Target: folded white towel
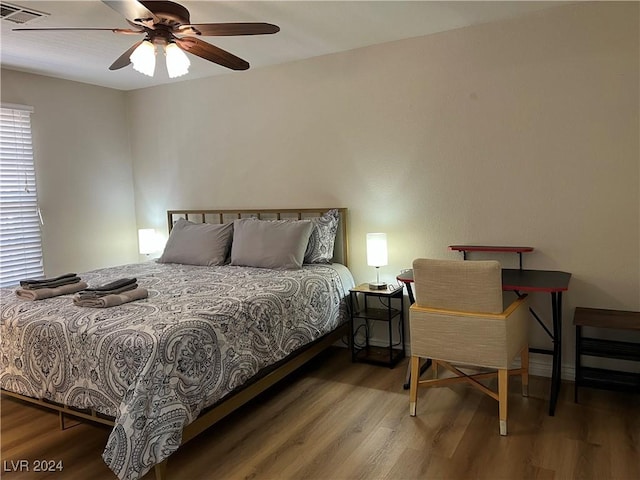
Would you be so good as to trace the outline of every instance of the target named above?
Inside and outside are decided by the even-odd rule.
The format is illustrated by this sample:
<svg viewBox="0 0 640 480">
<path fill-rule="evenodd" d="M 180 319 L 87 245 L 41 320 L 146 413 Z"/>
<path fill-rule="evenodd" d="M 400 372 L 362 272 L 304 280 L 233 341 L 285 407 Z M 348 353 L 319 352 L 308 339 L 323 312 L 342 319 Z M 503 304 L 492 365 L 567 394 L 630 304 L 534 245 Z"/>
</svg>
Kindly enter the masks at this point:
<svg viewBox="0 0 640 480">
<path fill-rule="evenodd" d="M 88 284 L 83 281 L 78 282 L 51 288 L 44 288 L 32 289 L 18 288 L 15 292 L 18 297 L 27 300 L 38 300 L 63 295 L 72 294 L 87 288 Z"/>
<path fill-rule="evenodd" d="M 73 301 L 76 306 L 98 308 L 106 308 L 120 305 L 137 300 L 143 299 L 148 297 L 148 291 L 144 288 L 137 288 L 118 294 L 111 294 L 100 297 L 92 298 L 88 298 L 78 295 L 74 296 Z"/>
</svg>

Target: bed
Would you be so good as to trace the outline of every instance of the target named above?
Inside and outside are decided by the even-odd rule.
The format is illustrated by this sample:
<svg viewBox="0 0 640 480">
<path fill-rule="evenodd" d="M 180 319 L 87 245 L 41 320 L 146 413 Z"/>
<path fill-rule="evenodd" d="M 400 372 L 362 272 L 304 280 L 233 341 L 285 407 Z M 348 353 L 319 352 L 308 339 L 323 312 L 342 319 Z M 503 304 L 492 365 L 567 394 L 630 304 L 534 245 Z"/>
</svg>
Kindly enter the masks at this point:
<svg viewBox="0 0 640 480">
<path fill-rule="evenodd" d="M 148 292 L 148 298 L 109 308 L 85 308 L 76 306 L 68 295 L 30 301 L 17 298 L 12 289 L 1 289 L 0 334 L 0 385 L 2 393 L 60 411 L 61 427 L 66 414 L 114 426 L 102 456 L 105 462 L 120 479 L 138 479 L 154 467 L 157 479 L 167 477 L 167 459 L 176 449 L 346 335 L 347 312 L 345 299 L 354 283 L 347 266 L 346 208 L 334 209 L 262 210 L 174 210 L 167 212 L 170 235 L 161 260 L 101 269 L 79 275 L 90 285 L 102 285 L 117 278 L 135 278 Z M 231 244 L 211 254 L 211 244 L 221 245 L 223 235 Z M 194 260 L 203 250 L 202 239 L 206 240 L 207 257 Z M 288 250 L 285 256 L 273 254 L 280 249 Z"/>
</svg>

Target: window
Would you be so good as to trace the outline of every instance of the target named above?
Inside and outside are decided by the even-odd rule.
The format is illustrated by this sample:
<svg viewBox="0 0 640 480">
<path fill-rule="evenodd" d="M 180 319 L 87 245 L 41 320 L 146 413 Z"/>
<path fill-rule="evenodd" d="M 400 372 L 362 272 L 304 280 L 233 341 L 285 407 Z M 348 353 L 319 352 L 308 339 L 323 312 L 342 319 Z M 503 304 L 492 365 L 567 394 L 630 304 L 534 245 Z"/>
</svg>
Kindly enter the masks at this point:
<svg viewBox="0 0 640 480">
<path fill-rule="evenodd" d="M 17 285 L 22 278 L 43 278 L 42 250 L 40 225 L 41 221 L 37 200 L 30 116 L 34 109 L 26 106 L 1 104 L 0 113 L 0 287 Z"/>
</svg>

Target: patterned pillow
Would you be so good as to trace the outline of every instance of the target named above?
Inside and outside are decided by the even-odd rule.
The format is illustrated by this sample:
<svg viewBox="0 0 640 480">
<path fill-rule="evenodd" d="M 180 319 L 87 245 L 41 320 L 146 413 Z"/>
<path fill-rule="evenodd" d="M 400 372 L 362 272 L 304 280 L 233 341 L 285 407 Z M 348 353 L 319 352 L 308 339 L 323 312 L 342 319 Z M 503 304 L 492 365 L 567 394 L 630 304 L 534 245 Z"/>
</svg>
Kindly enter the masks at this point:
<svg viewBox="0 0 640 480">
<path fill-rule="evenodd" d="M 305 254 L 304 259 L 304 264 L 331 263 L 333 257 L 335 240 L 337 234 L 339 219 L 339 210 L 333 209 L 318 217 L 309 218 L 313 226 Z"/>
</svg>

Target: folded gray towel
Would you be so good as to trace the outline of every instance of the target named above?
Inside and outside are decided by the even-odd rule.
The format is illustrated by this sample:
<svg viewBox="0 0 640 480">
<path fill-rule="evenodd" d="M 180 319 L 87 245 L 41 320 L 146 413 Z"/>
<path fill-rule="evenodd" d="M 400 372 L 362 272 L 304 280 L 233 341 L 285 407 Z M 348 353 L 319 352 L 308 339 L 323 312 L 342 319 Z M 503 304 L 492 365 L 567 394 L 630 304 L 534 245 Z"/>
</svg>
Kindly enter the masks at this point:
<svg viewBox="0 0 640 480">
<path fill-rule="evenodd" d="M 75 293 L 86 288 L 88 283 L 81 281 L 74 283 L 51 288 L 42 288 L 34 289 L 18 288 L 15 292 L 17 296 L 26 300 L 39 300 L 47 298 Z"/>
<path fill-rule="evenodd" d="M 122 278 L 100 286 L 96 287 L 91 287 L 84 290 L 89 291 L 93 291 L 97 292 L 106 291 L 112 291 L 117 290 L 123 287 L 135 284 L 138 280 L 135 278 Z"/>
<path fill-rule="evenodd" d="M 128 284 L 121 287 L 110 290 L 105 290 L 85 289 L 81 291 L 76 295 L 83 299 L 96 298 L 108 295 L 115 294 L 119 294 L 131 290 L 138 288 L 138 283 L 131 283 L 133 284 Z"/>
<path fill-rule="evenodd" d="M 27 279 L 20 281 L 20 286 L 24 287 L 25 285 L 36 284 L 45 284 L 72 277 L 76 277 L 76 273 L 67 273 L 56 277 L 41 279 Z"/>
<path fill-rule="evenodd" d="M 144 288 L 135 288 L 137 289 L 127 291 L 120 294 L 112 294 L 96 298 L 83 298 L 78 295 L 74 296 L 73 301 L 76 306 L 98 308 L 106 308 L 120 305 L 137 300 L 143 299 L 148 297 L 148 291 Z"/>
<path fill-rule="evenodd" d="M 30 289 L 53 288 L 64 285 L 80 282 L 82 279 L 74 274 L 67 274 L 62 276 L 50 279 L 40 280 L 24 280 L 20 282 L 20 286 L 25 289 Z"/>
</svg>

